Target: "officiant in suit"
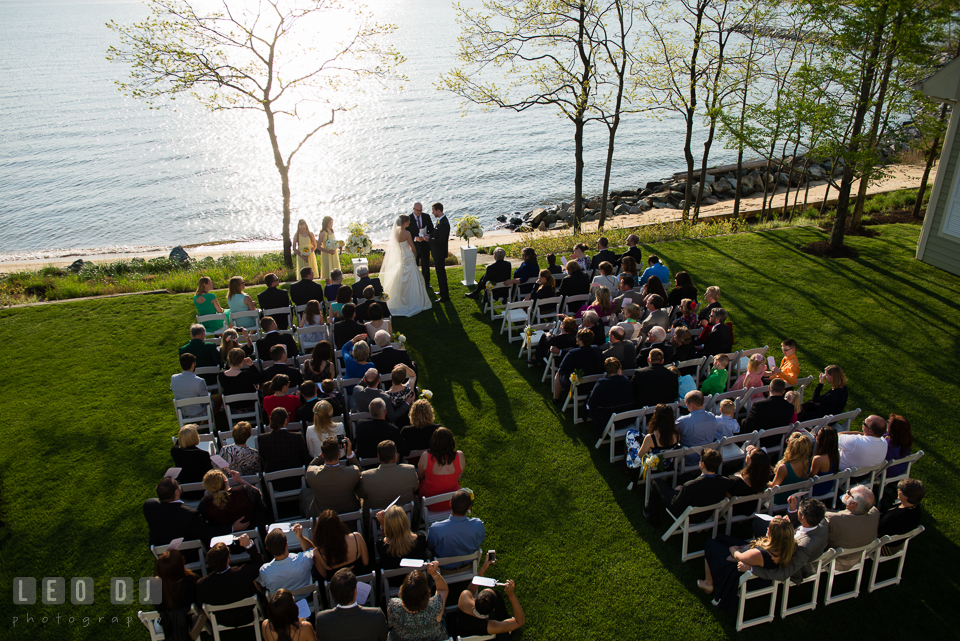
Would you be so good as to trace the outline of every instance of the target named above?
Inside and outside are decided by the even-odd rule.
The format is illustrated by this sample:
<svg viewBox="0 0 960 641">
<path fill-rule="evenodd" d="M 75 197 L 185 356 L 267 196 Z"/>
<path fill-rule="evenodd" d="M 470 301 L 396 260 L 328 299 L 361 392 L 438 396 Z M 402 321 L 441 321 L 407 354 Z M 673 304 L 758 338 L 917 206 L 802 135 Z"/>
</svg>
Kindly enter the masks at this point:
<svg viewBox="0 0 960 641">
<path fill-rule="evenodd" d="M 413 239 L 416 250 L 416 263 L 421 266 L 426 287 L 430 289 L 430 274 L 429 261 L 431 249 L 431 244 L 429 240 L 421 236 L 421 230 L 429 237 L 433 235 L 434 228 L 434 224 L 430 216 L 423 213 L 423 208 L 422 203 L 416 202 L 413 207 L 413 213 L 408 228 L 407 228 Z"/>
<path fill-rule="evenodd" d="M 450 233 L 450 223 L 444 213 L 442 204 L 438 202 L 432 205 L 432 213 L 437 219 L 434 230 L 430 235 L 429 245 L 437 273 L 438 289 L 438 302 L 449 302 L 449 295 L 445 270 L 445 262 L 448 252 L 448 245 Z M 423 272 L 429 275 L 429 266 L 428 262 Z M 427 283 L 429 286 L 429 278 L 427 277 Z"/>
</svg>

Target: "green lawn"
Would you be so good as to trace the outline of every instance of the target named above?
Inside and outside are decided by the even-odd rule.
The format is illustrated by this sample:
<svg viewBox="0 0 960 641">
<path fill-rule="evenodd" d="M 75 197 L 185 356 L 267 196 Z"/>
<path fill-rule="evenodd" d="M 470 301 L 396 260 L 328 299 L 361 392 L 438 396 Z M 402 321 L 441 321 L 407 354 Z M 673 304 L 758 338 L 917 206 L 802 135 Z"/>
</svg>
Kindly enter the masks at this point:
<svg viewBox="0 0 960 641">
<path fill-rule="evenodd" d="M 911 420 L 918 446 L 928 454 L 913 468 L 927 486 L 923 535 L 910 547 L 902 585 L 743 632 L 741 636 L 695 587 L 703 571 L 701 561 L 679 562 L 679 539 L 664 544 L 641 516 L 642 494 L 626 492 L 626 477 L 593 448 L 589 432 L 555 410 L 536 370 L 529 370 L 500 332 L 454 285 L 453 303 L 396 323 L 421 366 L 421 385 L 433 391 L 438 420 L 455 431 L 468 460 L 463 482 L 477 493 L 475 513 L 487 522 L 487 545 L 499 551 L 494 577 L 514 579 L 528 619 L 520 639 L 819 639 L 854 634 L 861 638 L 956 636 L 959 555 L 957 409 L 960 405 L 955 359 L 960 352 L 960 279 L 912 259 L 920 227 L 889 224 L 878 238 L 848 238 L 861 257 L 853 260 L 824 260 L 801 253 L 797 245 L 824 238 L 816 229 L 791 229 L 646 246 L 674 270 L 687 269 L 700 289 L 719 284 L 723 305 L 731 312 L 738 348 L 775 345 L 788 336 L 800 341 L 799 358 L 805 376 L 831 363 L 841 364 L 850 379 L 851 406 L 882 415 L 901 413 Z M 170 463 L 169 439 L 176 431 L 167 379 L 177 368 L 176 347 L 184 342 L 194 309 L 189 295 L 159 295 L 90 301 L 0 311 L 0 340 L 6 345 L 0 411 L 4 447 L 0 453 L 0 566 L 7 586 L 13 576 L 93 576 L 97 589 L 94 606 L 23 606 L 10 609 L 5 627 L 21 617 L 10 638 L 39 639 L 147 638 L 139 622 L 125 627 L 136 606 L 109 606 L 107 589 L 110 576 L 146 576 L 153 570 L 140 506 Z M 449 270 L 451 284 L 459 280 L 459 270 Z M 64 617 L 41 625 L 40 617 Z M 96 617 L 122 617 L 116 624 Z M 94 618 L 85 629 L 81 617 Z"/>
</svg>

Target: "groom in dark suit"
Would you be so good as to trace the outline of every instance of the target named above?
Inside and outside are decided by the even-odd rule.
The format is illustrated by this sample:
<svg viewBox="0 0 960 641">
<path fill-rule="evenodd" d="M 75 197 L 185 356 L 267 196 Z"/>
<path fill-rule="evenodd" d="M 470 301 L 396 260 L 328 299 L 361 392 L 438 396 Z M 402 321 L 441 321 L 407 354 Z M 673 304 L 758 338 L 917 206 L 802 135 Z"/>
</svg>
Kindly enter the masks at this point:
<svg viewBox="0 0 960 641">
<path fill-rule="evenodd" d="M 423 208 L 422 203 L 416 202 L 413 207 L 413 213 L 408 228 L 416 248 L 416 263 L 421 266 L 426 287 L 430 289 L 430 275 L 429 260 L 431 247 L 430 246 L 430 241 L 421 236 L 421 231 L 429 237 L 433 235 L 434 229 L 433 221 L 430 216 L 423 213 Z"/>
<path fill-rule="evenodd" d="M 439 287 L 437 302 L 449 302 L 449 295 L 445 270 L 445 262 L 448 252 L 448 244 L 450 232 L 450 224 L 444 213 L 442 204 L 438 202 L 432 205 L 432 213 L 437 219 L 434 231 L 430 235 L 429 245 L 437 273 L 438 289 Z M 425 269 L 425 274 L 430 273 L 428 264 Z M 429 276 L 426 279 L 429 286 Z"/>
</svg>

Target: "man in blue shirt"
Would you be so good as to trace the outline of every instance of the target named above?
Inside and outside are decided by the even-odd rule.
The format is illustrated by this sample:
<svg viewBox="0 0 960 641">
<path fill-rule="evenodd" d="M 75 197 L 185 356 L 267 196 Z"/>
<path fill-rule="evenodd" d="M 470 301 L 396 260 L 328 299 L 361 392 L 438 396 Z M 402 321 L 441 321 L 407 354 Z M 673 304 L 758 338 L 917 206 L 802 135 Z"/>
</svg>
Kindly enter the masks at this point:
<svg viewBox="0 0 960 641">
<path fill-rule="evenodd" d="M 286 535 L 281 529 L 275 528 L 269 532 L 264 541 L 265 547 L 274 556 L 274 560 L 261 566 L 259 573 L 259 581 L 269 595 L 282 588 L 292 591 L 309 585 L 312 581 L 311 571 L 314 565 L 313 556 L 313 544 L 302 537 L 302 524 L 293 524 L 292 530 L 299 540 L 304 551 L 290 554 Z"/>
<path fill-rule="evenodd" d="M 669 283 L 669 269 L 660 262 L 659 258 L 655 255 L 651 255 L 648 259 L 648 263 L 649 267 L 645 269 L 640 278 L 640 286 L 645 285 L 650 276 L 657 276 L 666 289 Z"/>
<path fill-rule="evenodd" d="M 680 433 L 680 444 L 683 448 L 704 445 L 714 442 L 716 430 L 716 416 L 703 410 L 704 397 L 701 391 L 695 390 L 687 393 L 684 398 L 689 414 L 678 419 L 676 425 Z M 700 458 L 699 454 L 693 453 L 685 456 L 687 465 L 696 465 Z"/>
<path fill-rule="evenodd" d="M 473 504 L 468 490 L 460 489 L 453 496 L 451 502 L 452 515 L 445 520 L 436 523 L 430 526 L 427 541 L 429 547 L 434 550 L 437 557 L 453 557 L 471 554 L 479 549 L 485 537 L 485 526 L 479 518 L 469 518 L 465 516 Z M 444 568 L 457 567 L 453 565 Z"/>
</svg>

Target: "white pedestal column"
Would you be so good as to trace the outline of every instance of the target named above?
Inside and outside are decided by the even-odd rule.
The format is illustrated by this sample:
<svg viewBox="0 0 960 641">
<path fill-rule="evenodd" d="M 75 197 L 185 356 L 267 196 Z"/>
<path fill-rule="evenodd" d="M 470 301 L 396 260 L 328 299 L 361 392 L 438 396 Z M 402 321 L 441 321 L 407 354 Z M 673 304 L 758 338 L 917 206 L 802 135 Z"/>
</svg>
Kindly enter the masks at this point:
<svg viewBox="0 0 960 641">
<path fill-rule="evenodd" d="M 461 261 L 463 268 L 464 279 L 461 282 L 462 285 L 470 287 L 476 285 L 475 277 L 476 269 L 477 248 L 470 246 L 461 246 Z"/>
</svg>

